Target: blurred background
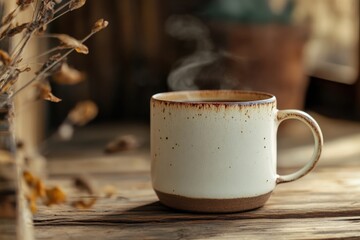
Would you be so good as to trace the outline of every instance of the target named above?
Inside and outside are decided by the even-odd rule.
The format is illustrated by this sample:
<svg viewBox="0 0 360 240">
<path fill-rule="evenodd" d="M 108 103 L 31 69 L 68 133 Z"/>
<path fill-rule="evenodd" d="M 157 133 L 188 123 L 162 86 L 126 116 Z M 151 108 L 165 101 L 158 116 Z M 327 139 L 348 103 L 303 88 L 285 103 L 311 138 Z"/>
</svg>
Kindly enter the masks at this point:
<svg viewBox="0 0 360 240">
<path fill-rule="evenodd" d="M 191 1 L 169 0 L 120 0 L 106 1 L 88 0 L 85 6 L 68 14 L 50 25 L 48 31 L 52 33 L 65 33 L 79 39 L 87 35 L 93 23 L 100 18 L 108 20 L 109 26 L 86 42 L 90 50 L 89 55 L 71 54 L 68 59 L 69 65 L 85 73 L 87 80 L 74 85 L 58 85 L 50 80 L 53 93 L 64 100 L 58 103 L 41 102 L 31 110 L 34 114 L 29 116 L 30 108 L 17 107 L 23 114 L 20 134 L 27 145 L 40 145 L 42 153 L 51 159 L 63 159 L 66 152 L 71 156 L 101 157 L 103 147 L 115 137 L 130 134 L 130 146 L 142 146 L 144 158 L 148 159 L 149 98 L 154 94 L 162 91 L 204 89 L 238 89 L 264 91 L 276 94 L 279 109 L 295 108 L 307 111 L 318 121 L 323 130 L 325 139 L 324 162 L 339 162 L 347 158 L 354 161 L 360 157 L 358 146 L 360 142 L 359 22 L 359 2 L 355 0 L 195 0 Z M 290 121 L 280 126 L 278 147 L 280 164 L 302 164 L 311 156 L 313 141 L 310 131 L 300 123 Z M 76 128 L 74 138 L 69 142 L 56 141 L 54 134 L 74 106 L 84 99 L 91 99 L 97 104 L 99 112 L 96 118 L 85 128 Z M 55 46 L 58 42 L 36 42 L 38 48 Z M 129 144 L 129 138 L 119 143 Z"/>
<path fill-rule="evenodd" d="M 360 119 L 360 84 L 358 80 L 359 31 L 358 0 L 196 0 L 192 1 L 134 0 L 101 1 L 89 0 L 84 7 L 55 22 L 51 27 L 50 32 L 64 32 L 78 38 L 84 37 L 92 24 L 99 18 L 106 18 L 110 23 L 108 28 L 87 42 L 90 49 L 89 55 L 72 54 L 69 58 L 69 64 L 86 73 L 88 80 L 76 86 L 53 86 L 54 94 L 66 100 L 56 104 L 48 104 L 50 121 L 53 127 L 59 124 L 69 110 L 78 100 L 90 98 L 96 102 L 100 110 L 95 122 L 131 120 L 149 121 L 149 99 L 153 93 L 171 90 L 200 89 L 250 89 L 271 92 L 277 96 L 280 109 L 287 108 L 309 109 L 335 118 Z"/>
</svg>

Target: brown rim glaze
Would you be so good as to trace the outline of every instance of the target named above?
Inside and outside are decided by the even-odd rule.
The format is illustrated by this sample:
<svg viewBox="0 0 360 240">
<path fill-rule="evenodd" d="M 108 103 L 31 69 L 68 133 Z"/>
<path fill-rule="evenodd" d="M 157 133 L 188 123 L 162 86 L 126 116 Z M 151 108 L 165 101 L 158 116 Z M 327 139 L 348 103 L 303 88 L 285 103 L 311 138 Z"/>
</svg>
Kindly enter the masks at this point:
<svg viewBox="0 0 360 240">
<path fill-rule="evenodd" d="M 196 90 L 192 91 L 180 91 L 159 93 L 152 96 L 151 100 L 154 101 L 164 102 L 171 103 L 197 104 L 197 102 L 201 102 L 201 105 L 205 103 L 200 101 L 215 100 L 214 102 L 207 102 L 204 104 L 217 104 L 216 99 L 220 100 L 229 100 L 229 102 L 221 102 L 221 104 L 232 105 L 234 104 L 239 105 L 246 105 L 268 103 L 275 102 L 276 100 L 275 96 L 271 94 L 262 92 L 251 91 L 233 90 Z M 242 100 L 237 102 L 238 99 Z M 186 101 L 192 101 L 190 103 Z"/>
<path fill-rule="evenodd" d="M 222 213 L 241 212 L 255 209 L 263 206 L 270 196 L 271 192 L 259 196 L 253 197 L 242 198 L 224 199 L 210 199 L 190 198 L 177 195 L 170 194 L 155 190 L 156 193 L 161 203 L 169 207 L 180 210 L 193 212 L 214 213 Z"/>
</svg>

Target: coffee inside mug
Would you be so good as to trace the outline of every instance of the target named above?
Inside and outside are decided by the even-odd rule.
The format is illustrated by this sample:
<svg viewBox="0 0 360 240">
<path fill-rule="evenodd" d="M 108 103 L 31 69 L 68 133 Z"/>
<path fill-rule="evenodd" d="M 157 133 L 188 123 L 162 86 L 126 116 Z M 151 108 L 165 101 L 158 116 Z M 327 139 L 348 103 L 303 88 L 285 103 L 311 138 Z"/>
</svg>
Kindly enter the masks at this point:
<svg viewBox="0 0 360 240">
<path fill-rule="evenodd" d="M 276 98 L 272 95 L 267 93 L 257 92 L 235 91 L 237 90 L 228 91 L 230 90 L 219 90 L 215 91 L 211 90 L 212 91 L 185 91 L 156 94 L 153 98 L 157 100 L 164 101 L 177 102 L 200 103 L 240 103 L 263 102 L 271 102 Z"/>
</svg>

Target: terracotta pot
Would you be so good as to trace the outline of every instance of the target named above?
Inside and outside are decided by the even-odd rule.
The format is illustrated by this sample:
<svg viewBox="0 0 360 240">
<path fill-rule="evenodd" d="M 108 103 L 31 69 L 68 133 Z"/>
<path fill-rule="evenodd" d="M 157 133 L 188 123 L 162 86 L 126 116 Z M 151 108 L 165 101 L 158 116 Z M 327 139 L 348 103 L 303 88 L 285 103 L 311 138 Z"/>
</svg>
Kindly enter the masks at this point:
<svg viewBox="0 0 360 240">
<path fill-rule="evenodd" d="M 252 25 L 230 24 L 222 24 L 216 23 L 211 25 L 218 46 L 224 48 L 226 52 L 229 52 L 233 61 L 229 61 L 227 65 L 227 72 L 237 81 L 236 88 L 241 89 L 263 91 L 271 93 L 277 97 L 279 109 L 291 108 L 302 109 L 304 105 L 305 98 L 308 82 L 304 69 L 303 49 L 306 41 L 307 35 L 307 30 L 299 27 L 284 25 Z"/>
</svg>

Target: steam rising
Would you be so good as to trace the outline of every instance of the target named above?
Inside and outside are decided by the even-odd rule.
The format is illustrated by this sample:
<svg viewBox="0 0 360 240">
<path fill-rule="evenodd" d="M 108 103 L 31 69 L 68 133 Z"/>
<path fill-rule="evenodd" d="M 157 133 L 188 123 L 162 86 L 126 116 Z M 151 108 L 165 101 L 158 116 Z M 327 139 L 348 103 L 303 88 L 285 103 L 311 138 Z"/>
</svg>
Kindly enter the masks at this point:
<svg viewBox="0 0 360 240">
<path fill-rule="evenodd" d="M 192 40 L 196 42 L 196 49 L 194 53 L 180 60 L 172 70 L 168 77 L 168 84 L 171 90 L 184 90 L 209 89 L 232 88 L 236 88 L 238 81 L 229 74 L 226 67 L 228 61 L 241 61 L 242 59 L 225 52 L 219 52 L 215 51 L 210 36 L 208 28 L 200 21 L 198 19 L 191 16 L 171 16 L 166 23 L 166 30 L 169 35 L 180 40 Z"/>
</svg>

